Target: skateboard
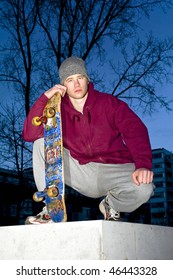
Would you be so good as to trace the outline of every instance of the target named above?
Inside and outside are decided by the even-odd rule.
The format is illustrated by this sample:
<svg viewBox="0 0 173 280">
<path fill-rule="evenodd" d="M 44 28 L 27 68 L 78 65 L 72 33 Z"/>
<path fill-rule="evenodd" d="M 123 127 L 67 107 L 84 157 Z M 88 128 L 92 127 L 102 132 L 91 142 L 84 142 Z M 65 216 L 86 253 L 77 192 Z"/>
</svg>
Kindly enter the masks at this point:
<svg viewBox="0 0 173 280">
<path fill-rule="evenodd" d="M 64 172 L 63 144 L 62 134 L 61 113 L 60 107 L 61 107 L 61 93 L 57 93 L 50 99 L 49 99 L 44 109 L 42 117 L 37 116 L 33 118 L 32 123 L 35 127 L 43 124 L 44 128 L 44 139 L 45 161 L 45 174 L 46 188 L 42 191 L 35 192 L 33 196 L 34 201 L 38 202 L 44 200 L 49 214 L 53 222 L 63 222 L 67 221 L 67 217 L 65 201 L 65 195 Z"/>
</svg>

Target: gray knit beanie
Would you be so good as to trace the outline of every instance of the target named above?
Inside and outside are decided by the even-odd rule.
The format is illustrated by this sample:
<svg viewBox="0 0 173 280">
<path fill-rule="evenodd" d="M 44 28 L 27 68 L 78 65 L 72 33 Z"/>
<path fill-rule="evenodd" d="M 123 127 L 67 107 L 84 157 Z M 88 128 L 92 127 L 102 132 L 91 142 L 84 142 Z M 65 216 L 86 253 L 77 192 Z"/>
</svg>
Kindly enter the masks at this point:
<svg viewBox="0 0 173 280">
<path fill-rule="evenodd" d="M 60 66 L 59 71 L 60 84 L 62 84 L 63 85 L 66 78 L 72 75 L 79 74 L 81 74 L 85 76 L 88 80 L 88 81 L 90 80 L 88 75 L 87 72 L 86 67 L 84 62 L 81 58 L 72 56 L 64 60 Z"/>
</svg>

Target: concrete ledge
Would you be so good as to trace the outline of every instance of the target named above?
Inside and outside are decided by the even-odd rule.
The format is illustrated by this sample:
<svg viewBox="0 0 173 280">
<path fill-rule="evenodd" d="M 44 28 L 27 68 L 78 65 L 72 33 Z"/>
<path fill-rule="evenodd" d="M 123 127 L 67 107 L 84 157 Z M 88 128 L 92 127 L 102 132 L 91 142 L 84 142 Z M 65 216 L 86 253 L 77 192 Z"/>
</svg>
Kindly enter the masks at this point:
<svg viewBox="0 0 173 280">
<path fill-rule="evenodd" d="M 173 236 L 173 228 L 148 225 L 136 224 L 121 222 L 112 222 L 100 220 L 95 221 L 72 222 L 42 225 L 32 225 L 18 226 L 0 227 L 0 259 L 5 260 L 16 259 L 25 260 L 101 260 L 105 259 L 110 260 L 122 260 L 126 259 L 135 260 L 166 260 L 170 259 L 173 260 L 173 244 L 172 240 Z"/>
</svg>

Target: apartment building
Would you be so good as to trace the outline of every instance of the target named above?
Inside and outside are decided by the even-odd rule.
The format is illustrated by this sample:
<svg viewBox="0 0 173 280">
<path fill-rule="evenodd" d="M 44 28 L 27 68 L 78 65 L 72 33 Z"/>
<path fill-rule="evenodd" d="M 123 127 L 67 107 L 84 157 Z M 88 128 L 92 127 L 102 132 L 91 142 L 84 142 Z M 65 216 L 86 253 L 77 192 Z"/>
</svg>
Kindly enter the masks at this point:
<svg viewBox="0 0 173 280">
<path fill-rule="evenodd" d="M 154 195 L 150 200 L 150 206 L 151 224 L 169 226 L 173 226 L 173 153 L 163 148 L 158 148 L 160 149 L 154 149 L 152 150 L 153 160 L 154 182 L 156 187 Z"/>
</svg>

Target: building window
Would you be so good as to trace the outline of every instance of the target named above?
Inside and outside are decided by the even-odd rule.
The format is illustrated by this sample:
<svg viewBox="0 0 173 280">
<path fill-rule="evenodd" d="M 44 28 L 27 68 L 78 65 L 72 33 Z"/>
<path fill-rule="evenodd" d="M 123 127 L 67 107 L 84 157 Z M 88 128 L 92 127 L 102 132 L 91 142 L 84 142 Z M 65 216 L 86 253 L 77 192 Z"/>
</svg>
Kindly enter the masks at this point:
<svg viewBox="0 0 173 280">
<path fill-rule="evenodd" d="M 165 174 L 163 173 L 156 173 L 158 174 L 154 174 L 154 178 L 161 178 L 165 177 Z"/>
<path fill-rule="evenodd" d="M 164 208 L 164 203 L 162 202 L 158 203 L 160 202 L 156 203 L 152 203 L 152 208 Z"/>
<path fill-rule="evenodd" d="M 163 188 L 164 186 L 164 182 L 156 182 L 154 183 L 156 187 L 157 188 Z"/>
<path fill-rule="evenodd" d="M 162 158 L 162 153 L 156 153 L 154 154 L 153 152 L 152 157 L 154 159 Z"/>
<path fill-rule="evenodd" d="M 164 168 L 164 165 L 162 163 L 158 164 L 159 163 L 155 164 L 154 163 L 153 168 L 157 169 L 160 168 Z"/>
</svg>

